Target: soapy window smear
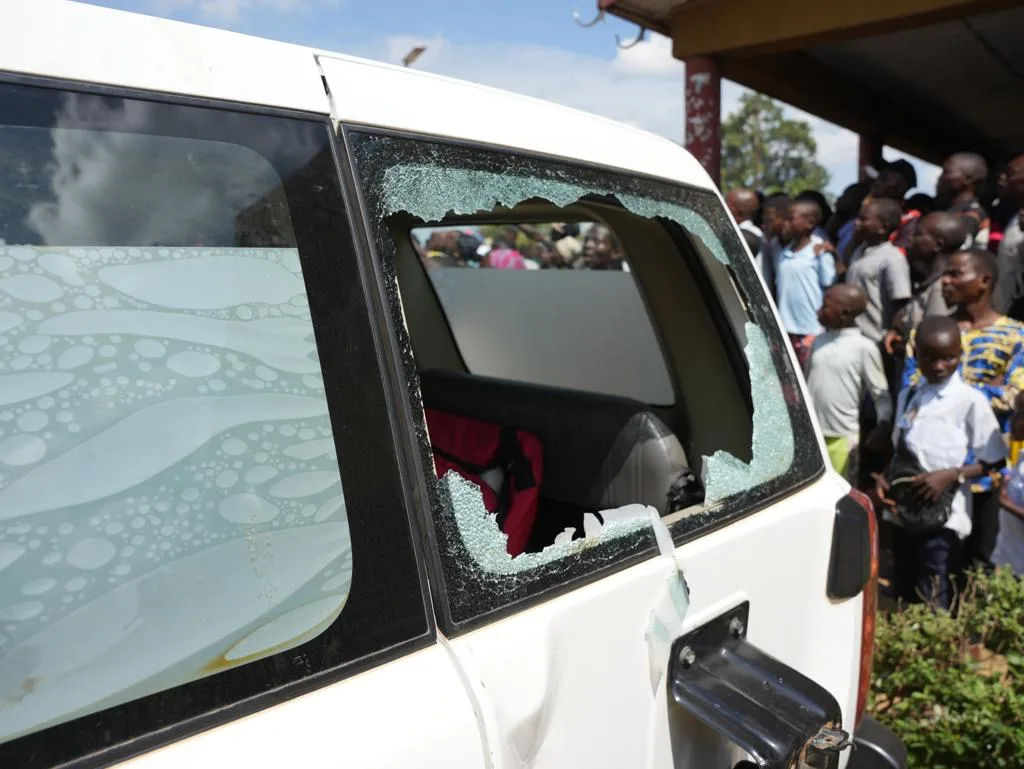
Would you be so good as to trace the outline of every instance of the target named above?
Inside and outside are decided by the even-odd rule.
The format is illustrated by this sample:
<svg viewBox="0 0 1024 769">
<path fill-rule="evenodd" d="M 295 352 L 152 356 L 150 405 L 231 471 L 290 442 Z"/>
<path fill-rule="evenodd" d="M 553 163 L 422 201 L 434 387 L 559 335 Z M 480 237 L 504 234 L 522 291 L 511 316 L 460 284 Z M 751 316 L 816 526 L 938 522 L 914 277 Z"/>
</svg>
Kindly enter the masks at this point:
<svg viewBox="0 0 1024 769">
<path fill-rule="evenodd" d="M 0 740 L 170 687 L 297 646 L 325 630 L 343 610 L 351 584 L 352 558 L 344 495 L 296 249 L 72 248 L 0 247 L 0 325 L 4 355 L 0 370 Z"/>
<path fill-rule="evenodd" d="M 550 222 L 571 216 L 586 222 L 597 213 L 628 234 L 631 220 L 649 228 L 652 220 L 661 224 L 660 236 L 686 239 L 709 273 L 723 279 L 731 298 L 729 323 L 737 346 L 737 383 L 745 391 L 749 450 L 734 445 L 732 453 L 714 445 L 714 430 L 704 429 L 705 456 L 692 456 L 691 467 L 704 483 L 703 503 L 666 518 L 673 536 L 684 535 L 739 513 L 813 475 L 823 466 L 810 441 L 796 441 L 796 433 L 814 435 L 804 406 L 796 395 L 792 366 L 755 272 L 717 196 L 707 191 L 565 164 L 558 161 L 353 132 L 348 132 L 393 309 L 407 376 L 415 383 L 426 355 L 414 356 L 406 323 L 420 323 L 419 291 L 432 289 L 443 305 L 446 289 L 433 276 L 413 289 L 406 275 L 395 271 L 398 243 L 417 227 L 456 228 L 476 223 L 527 220 Z M 448 472 L 434 488 L 435 531 L 443 552 L 447 594 L 456 623 L 562 583 L 567 578 L 654 551 L 656 529 L 642 504 L 588 505 L 579 512 L 584 522 L 514 557 L 505 552 L 505 539 L 493 515 L 486 511 L 480 489 L 460 475 Z M 642 290 L 645 270 L 657 275 L 644 260 L 642 238 L 627 242 L 622 242 Z M 554 270 L 517 273 L 512 269 L 478 271 L 507 273 L 507 281 L 551 280 Z M 416 417 L 424 465 L 432 468 L 429 437 Z M 414 418 L 424 404 L 412 387 Z M 437 275 L 475 272 L 471 270 L 426 270 Z M 694 400 L 689 406 L 706 410 L 712 404 Z M 586 525 L 595 515 L 603 522 L 597 527 Z M 563 322 L 571 324 L 573 316 L 567 312 Z M 700 364 L 698 359 L 674 366 Z M 398 289 L 414 292 L 403 298 Z"/>
<path fill-rule="evenodd" d="M 55 114 L 55 127 L 0 126 L 0 176 L 7 194 L 0 203 L 0 743 L 57 723 L 173 688 L 300 646 L 333 625 L 348 601 L 353 565 L 346 503 L 295 232 L 281 177 L 263 156 L 237 144 L 135 131 L 142 123 L 161 124 L 157 106 L 71 96 Z M 300 141 L 296 156 L 306 160 L 313 151 Z"/>
</svg>

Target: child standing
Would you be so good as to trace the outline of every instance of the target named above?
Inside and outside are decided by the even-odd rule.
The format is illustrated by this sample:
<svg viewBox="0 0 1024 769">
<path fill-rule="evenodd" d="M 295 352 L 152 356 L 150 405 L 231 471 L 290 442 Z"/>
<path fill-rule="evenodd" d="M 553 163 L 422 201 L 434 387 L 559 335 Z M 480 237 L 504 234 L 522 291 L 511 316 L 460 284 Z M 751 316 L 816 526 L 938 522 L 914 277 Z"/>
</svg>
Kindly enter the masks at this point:
<svg viewBox="0 0 1024 769">
<path fill-rule="evenodd" d="M 891 422 L 891 401 L 879 348 L 864 336 L 856 324 L 857 319 L 866 309 L 866 296 L 856 285 L 840 284 L 828 288 L 817 318 L 827 331 L 816 338 L 813 344 L 807 369 L 807 381 L 811 399 L 820 422 L 833 467 L 853 483 L 857 477 L 856 457 L 860 434 L 860 406 L 866 396 L 870 397 L 881 422 Z"/>
<path fill-rule="evenodd" d="M 1024 447 L 1024 393 L 1017 393 L 1014 404 L 1014 412 L 1010 425 L 1010 439 L 1008 469 L 1004 476 L 1000 495 L 999 530 L 992 558 L 993 563 L 998 566 L 1009 566 L 1017 575 L 1024 575 L 1024 457 L 1021 452 Z"/>
<path fill-rule="evenodd" d="M 860 244 L 853 254 L 846 272 L 845 281 L 860 288 L 865 293 L 868 303 L 867 311 L 859 318 L 858 323 L 863 333 L 873 342 L 880 344 L 891 326 L 894 315 L 911 298 L 912 290 L 909 264 L 901 251 L 890 242 L 890 236 L 899 228 L 902 214 L 900 206 L 895 201 L 884 199 L 869 199 L 863 203 L 855 225 L 856 234 Z"/>
<path fill-rule="evenodd" d="M 834 283 L 836 275 L 833 253 L 817 248 L 823 242 L 813 233 L 821 223 L 822 211 L 815 201 L 801 200 L 793 203 L 790 207 L 784 232 L 790 243 L 779 254 L 775 264 L 776 295 L 780 318 L 796 353 L 801 368 L 806 368 L 813 339 L 822 331 L 817 315 L 822 305 L 824 291 Z"/>
<path fill-rule="evenodd" d="M 950 579 L 959 569 L 962 545 L 972 530 L 970 481 L 990 474 L 1005 466 L 1006 446 L 998 423 L 986 397 L 963 381 L 957 371 L 962 354 L 959 325 L 953 318 L 941 316 L 927 316 L 916 329 L 917 362 L 924 381 L 903 390 L 899 397 L 892 440 L 895 451 L 887 475 L 876 475 L 876 493 L 884 508 L 886 519 L 896 524 L 894 534 L 894 583 L 898 596 L 908 602 L 930 600 L 947 609 L 952 598 Z M 976 461 L 965 464 L 970 454 Z"/>
</svg>

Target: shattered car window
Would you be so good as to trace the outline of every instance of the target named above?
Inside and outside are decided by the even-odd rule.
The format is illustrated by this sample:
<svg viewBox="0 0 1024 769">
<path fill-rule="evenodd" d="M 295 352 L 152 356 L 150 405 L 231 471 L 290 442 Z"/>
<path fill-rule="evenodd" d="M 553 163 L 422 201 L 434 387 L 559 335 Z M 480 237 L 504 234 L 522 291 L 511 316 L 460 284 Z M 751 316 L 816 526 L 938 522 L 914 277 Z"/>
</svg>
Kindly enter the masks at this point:
<svg viewBox="0 0 1024 769">
<path fill-rule="evenodd" d="M 612 206 L 683 237 L 709 270 L 727 268 L 738 282 L 739 302 L 748 316 L 732 330 L 734 343 L 742 352 L 743 388 L 749 387 L 750 451 L 743 458 L 721 448 L 689 459 L 682 469 L 669 458 L 676 442 L 686 444 L 685 425 L 667 411 L 644 410 L 637 415 L 650 434 L 636 439 L 635 445 L 656 446 L 675 483 L 695 481 L 704 488 L 671 523 L 671 533 L 677 540 L 752 510 L 821 472 L 822 462 L 782 338 L 751 263 L 716 195 L 708 191 L 511 154 L 351 132 L 346 135 L 356 159 L 365 206 L 392 300 L 395 326 L 404 350 L 406 371 L 414 398 L 422 398 L 414 384 L 425 375 L 408 339 L 403 303 L 419 302 L 419 296 L 401 292 L 394 262 L 400 260 L 409 222 L 421 226 L 510 212 L 518 206 L 553 205 L 560 212 L 572 206 Z M 607 494 L 566 494 L 566 475 L 581 468 L 558 465 L 561 446 L 544 444 L 544 475 L 540 485 L 538 523 L 553 518 L 573 522 L 545 541 L 531 541 L 523 551 L 514 546 L 498 501 L 503 489 L 521 490 L 506 476 L 475 475 L 456 464 L 444 472 L 429 447 L 436 431 L 428 419 L 418 423 L 424 467 L 438 470 L 439 482 L 427 484 L 434 497 L 435 532 L 442 552 L 449 609 L 456 625 L 574 579 L 653 553 L 660 519 L 669 511 L 641 497 L 651 478 L 637 475 L 626 485 L 641 489 L 633 499 Z M 530 395 L 539 402 L 564 396 L 538 391 Z M 413 404 L 416 419 L 422 419 L 422 400 Z M 468 416 L 487 421 L 486 408 Z M 653 466 L 649 454 L 640 457 L 646 470 Z M 499 412 L 508 407 L 495 408 L 493 421 L 503 425 Z M 594 421 L 621 405 L 613 402 Z M 469 381 L 466 387 L 486 387 L 486 383 Z M 690 408 L 715 408 L 709 404 L 689 404 Z M 529 424 L 513 423 L 527 432 Z M 436 383 L 423 391 L 431 396 Z"/>
</svg>

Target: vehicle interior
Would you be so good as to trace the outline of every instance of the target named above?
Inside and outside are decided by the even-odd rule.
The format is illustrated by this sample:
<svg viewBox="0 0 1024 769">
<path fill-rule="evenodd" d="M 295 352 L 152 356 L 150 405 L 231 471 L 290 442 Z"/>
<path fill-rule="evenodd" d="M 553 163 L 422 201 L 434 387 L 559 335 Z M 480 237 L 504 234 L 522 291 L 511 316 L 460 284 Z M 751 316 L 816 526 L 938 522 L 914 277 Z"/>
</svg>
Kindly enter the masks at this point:
<svg viewBox="0 0 1024 769">
<path fill-rule="evenodd" d="M 429 226 L 403 212 L 385 221 L 396 246 L 398 282 L 425 408 L 528 431 L 541 440 L 544 466 L 536 521 L 526 549 L 535 552 L 552 543 L 566 527 L 579 527 L 583 514 L 639 503 L 655 507 L 669 522 L 705 509 L 699 481 L 704 457 L 724 449 L 743 461 L 750 461 L 752 417 L 749 377 L 743 351 L 746 310 L 730 271 L 674 222 L 644 218 L 608 202 L 587 200 L 565 208 L 534 201 L 469 217 L 451 217 Z M 596 259 L 602 234 L 608 236 L 616 256 L 610 267 Z M 572 249 L 557 246 L 566 231 L 577 234 Z M 679 480 L 690 478 L 682 495 Z"/>
</svg>

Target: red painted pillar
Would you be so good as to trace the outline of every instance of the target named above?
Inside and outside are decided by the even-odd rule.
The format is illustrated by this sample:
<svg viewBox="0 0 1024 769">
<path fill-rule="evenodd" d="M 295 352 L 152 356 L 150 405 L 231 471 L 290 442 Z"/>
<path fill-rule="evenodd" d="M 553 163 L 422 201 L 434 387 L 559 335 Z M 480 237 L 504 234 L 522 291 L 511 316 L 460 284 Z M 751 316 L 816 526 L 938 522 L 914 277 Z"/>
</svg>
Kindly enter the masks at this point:
<svg viewBox="0 0 1024 769">
<path fill-rule="evenodd" d="M 720 181 L 721 161 L 721 78 L 717 65 L 711 57 L 694 57 L 685 60 L 685 147 L 705 168 L 717 185 Z"/>
<path fill-rule="evenodd" d="M 861 133 L 858 137 L 858 178 L 862 181 L 868 180 L 864 169 L 868 166 L 878 169 L 883 157 L 883 140 L 881 135 L 877 133 Z"/>
</svg>

